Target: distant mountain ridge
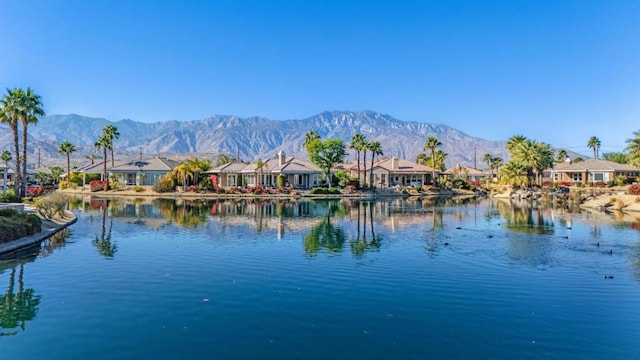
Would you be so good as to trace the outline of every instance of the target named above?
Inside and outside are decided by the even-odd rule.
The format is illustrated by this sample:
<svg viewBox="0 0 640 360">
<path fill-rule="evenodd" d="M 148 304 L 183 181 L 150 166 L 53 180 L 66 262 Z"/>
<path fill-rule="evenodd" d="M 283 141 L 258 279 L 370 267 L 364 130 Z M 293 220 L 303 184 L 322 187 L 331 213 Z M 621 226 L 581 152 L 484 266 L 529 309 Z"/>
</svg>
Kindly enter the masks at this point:
<svg viewBox="0 0 640 360">
<path fill-rule="evenodd" d="M 368 141 L 379 141 L 386 156 L 396 156 L 412 161 L 422 152 L 426 138 L 431 135 L 436 136 L 442 143 L 442 149 L 448 154 L 447 161 L 448 166 L 459 164 L 473 167 L 475 158 L 478 169 L 486 167 L 482 162 L 482 156 L 486 153 L 507 158 L 508 154 L 505 148 L 506 141 L 492 141 L 470 136 L 449 126 L 399 120 L 378 112 L 366 110 L 357 112 L 347 111 L 327 111 L 304 119 L 284 120 L 275 120 L 259 117 L 240 117 L 229 115 L 217 115 L 200 120 L 145 123 L 127 119 L 114 122 L 105 119 L 88 117 L 74 114 L 66 115 L 52 115 L 41 119 L 37 125 L 29 127 L 30 147 L 28 161 L 35 164 L 38 148 L 43 164 L 59 163 L 64 157 L 56 152 L 60 142 L 69 141 L 78 147 L 78 152 L 72 155 L 76 160 L 93 152 L 93 146 L 105 125 L 114 124 L 118 129 L 120 137 L 115 143 L 117 157 L 133 156 L 141 152 L 145 154 L 193 154 L 213 156 L 218 153 L 228 153 L 235 156 L 239 153 L 243 160 L 268 159 L 280 151 L 292 156 L 306 158 L 302 145 L 304 134 L 311 129 L 317 131 L 322 138 L 343 138 L 347 144 L 355 133 L 362 133 Z M 4 125 L 0 129 L 0 140 L 5 148 L 12 150 L 12 138 L 8 129 Z M 349 160 L 355 159 L 355 155 L 350 153 Z"/>
</svg>

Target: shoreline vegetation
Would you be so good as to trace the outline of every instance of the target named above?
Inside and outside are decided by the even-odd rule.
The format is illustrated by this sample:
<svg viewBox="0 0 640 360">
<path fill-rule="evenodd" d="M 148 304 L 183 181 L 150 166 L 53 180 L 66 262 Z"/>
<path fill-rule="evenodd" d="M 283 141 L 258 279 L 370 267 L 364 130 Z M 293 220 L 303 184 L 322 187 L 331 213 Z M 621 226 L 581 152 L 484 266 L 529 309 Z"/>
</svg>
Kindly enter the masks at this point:
<svg viewBox="0 0 640 360">
<path fill-rule="evenodd" d="M 77 221 L 77 218 L 71 211 L 65 210 L 62 213 L 47 219 L 38 214 L 35 207 L 28 205 L 25 208 L 25 212 L 24 216 L 37 216 L 41 221 L 41 225 L 40 230 L 27 236 L 5 242 L 5 241 L 0 242 L 0 255 L 7 255 L 36 245 L 47 239 L 71 225 Z"/>
</svg>

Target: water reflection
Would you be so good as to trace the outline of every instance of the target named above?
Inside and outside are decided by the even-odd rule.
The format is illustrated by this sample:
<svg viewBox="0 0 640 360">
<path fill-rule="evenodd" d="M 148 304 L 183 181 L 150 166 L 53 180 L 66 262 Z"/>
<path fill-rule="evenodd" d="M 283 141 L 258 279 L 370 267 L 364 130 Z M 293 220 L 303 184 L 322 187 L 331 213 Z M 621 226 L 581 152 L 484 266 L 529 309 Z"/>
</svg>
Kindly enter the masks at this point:
<svg viewBox="0 0 640 360">
<path fill-rule="evenodd" d="M 21 261 L 19 264 L 13 264 L 10 269 L 9 281 L 6 292 L 0 296 L 0 332 L 0 336 L 12 336 L 26 330 L 27 322 L 33 320 L 36 316 L 41 299 L 41 296 L 35 294 L 35 290 L 31 288 L 24 288 L 24 265 Z M 18 271 L 16 284 L 16 267 Z"/>
<path fill-rule="evenodd" d="M 511 203 L 504 201 L 498 201 L 497 204 L 498 211 L 504 220 L 504 227 L 509 230 L 515 232 L 519 232 L 528 234 L 551 235 L 554 233 L 553 221 L 545 217 L 543 208 L 534 207 L 526 203 Z"/>
<path fill-rule="evenodd" d="M 65 228 L 47 239 L 43 242 L 39 255 L 42 257 L 46 257 L 51 255 L 57 250 L 65 246 L 67 239 L 71 236 L 72 232 L 70 228 Z"/>
<path fill-rule="evenodd" d="M 109 217 L 109 222 L 108 231 L 106 224 L 107 215 L 109 207 L 109 202 L 104 199 L 104 203 L 101 209 L 101 231 L 100 236 L 96 235 L 92 243 L 96 248 L 99 254 L 108 259 L 112 259 L 117 251 L 117 244 L 114 242 L 112 242 L 111 236 L 113 224 L 113 216 Z"/>
</svg>

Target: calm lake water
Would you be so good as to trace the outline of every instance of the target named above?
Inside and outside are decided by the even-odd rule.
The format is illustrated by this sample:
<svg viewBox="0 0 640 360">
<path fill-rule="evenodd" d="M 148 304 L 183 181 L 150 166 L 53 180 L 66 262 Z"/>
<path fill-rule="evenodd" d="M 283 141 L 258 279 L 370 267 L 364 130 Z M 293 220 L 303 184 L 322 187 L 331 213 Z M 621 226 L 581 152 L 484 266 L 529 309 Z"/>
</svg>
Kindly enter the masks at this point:
<svg viewBox="0 0 640 360">
<path fill-rule="evenodd" d="M 310 202 L 266 201 L 234 201 L 204 202 L 101 199 L 73 199 L 70 204 L 79 218 L 68 234 L 57 236 L 33 251 L 0 263 L 0 358 L 23 359 L 571 359 L 640 359 L 640 220 L 620 214 L 572 213 L 563 209 L 537 208 L 492 200 L 410 200 Z"/>
</svg>

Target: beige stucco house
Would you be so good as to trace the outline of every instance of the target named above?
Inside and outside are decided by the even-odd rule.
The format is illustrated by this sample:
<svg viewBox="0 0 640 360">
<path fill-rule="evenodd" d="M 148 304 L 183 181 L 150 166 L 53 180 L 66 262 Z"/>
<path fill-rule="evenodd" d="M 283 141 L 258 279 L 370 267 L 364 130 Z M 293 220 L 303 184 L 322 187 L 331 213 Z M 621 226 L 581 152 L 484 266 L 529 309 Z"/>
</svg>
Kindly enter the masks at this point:
<svg viewBox="0 0 640 360">
<path fill-rule="evenodd" d="M 626 164 L 621 164 L 606 160 L 596 159 L 591 159 L 574 163 L 566 162 L 556 164 L 555 168 L 550 170 L 550 180 L 556 182 L 580 183 L 587 184 L 601 181 L 605 183 L 614 179 L 618 176 L 625 176 L 632 179 L 636 179 L 640 174 L 640 168 L 632 167 Z"/>
<path fill-rule="evenodd" d="M 433 173 L 432 168 L 401 159 L 394 157 L 382 160 L 373 164 L 373 185 L 377 187 L 386 187 L 398 185 L 403 186 L 410 186 L 408 185 L 420 186 L 428 184 L 433 184 Z M 361 178 L 366 185 L 371 183 L 370 173 L 371 165 L 360 163 L 360 170 Z M 357 164 L 353 164 L 346 169 L 351 177 L 357 177 L 358 173 Z M 435 174 L 438 176 L 441 172 L 436 170 Z"/>
</svg>

